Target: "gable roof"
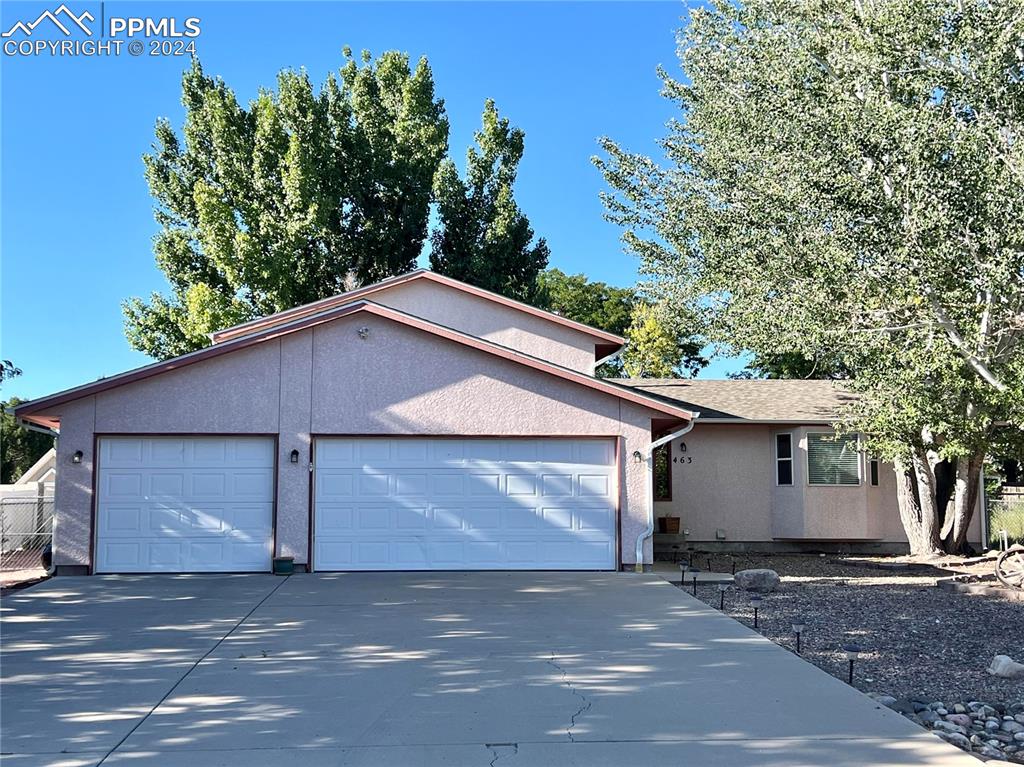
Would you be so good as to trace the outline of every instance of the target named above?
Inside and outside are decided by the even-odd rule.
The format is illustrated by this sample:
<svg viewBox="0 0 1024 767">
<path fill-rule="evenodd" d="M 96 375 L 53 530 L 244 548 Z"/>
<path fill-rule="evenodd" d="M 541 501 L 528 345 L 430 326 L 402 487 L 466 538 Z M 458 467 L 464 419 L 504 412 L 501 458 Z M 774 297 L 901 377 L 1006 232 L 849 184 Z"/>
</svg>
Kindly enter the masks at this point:
<svg viewBox="0 0 1024 767">
<path fill-rule="evenodd" d="M 829 424 L 835 421 L 842 407 L 856 400 L 856 395 L 842 388 L 840 383 L 826 380 L 785 379 L 743 380 L 659 379 L 616 379 L 617 383 L 700 411 L 702 422 L 743 422 Z"/>
<path fill-rule="evenodd" d="M 572 329 L 590 336 L 604 348 L 605 353 L 612 353 L 616 349 L 608 349 L 609 345 L 617 348 L 625 345 L 625 339 L 609 332 L 593 327 L 468 284 L 426 269 L 420 269 L 344 293 L 216 331 L 209 337 L 216 344 L 310 315 L 319 313 L 331 308 L 348 304 L 386 290 L 418 280 L 425 280 L 467 293 Z"/>
<path fill-rule="evenodd" d="M 255 345 L 347 316 L 364 312 L 397 322 L 437 336 L 584 386 L 644 406 L 675 419 L 693 420 L 698 414 L 675 403 L 632 388 L 594 377 L 518 351 L 367 300 L 356 301 L 302 316 L 183 355 L 20 404 L 14 410 L 16 418 L 53 428 L 60 422 L 44 412 L 68 402 L 191 365 L 201 361 Z"/>
</svg>

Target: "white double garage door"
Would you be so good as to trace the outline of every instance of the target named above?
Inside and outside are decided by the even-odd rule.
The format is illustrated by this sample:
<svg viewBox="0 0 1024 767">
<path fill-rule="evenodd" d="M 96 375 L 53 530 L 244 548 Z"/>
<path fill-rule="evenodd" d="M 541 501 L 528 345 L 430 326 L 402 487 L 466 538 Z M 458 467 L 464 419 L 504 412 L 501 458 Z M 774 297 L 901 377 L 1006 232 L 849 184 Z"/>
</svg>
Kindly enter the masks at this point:
<svg viewBox="0 0 1024 767">
<path fill-rule="evenodd" d="M 316 438 L 314 451 L 313 566 L 318 571 L 370 570 L 615 569 L 618 480 L 613 439 Z M 99 451 L 96 550 L 96 572 L 136 572 L 269 571 L 273 554 L 275 443 L 271 437 L 101 437 Z"/>
</svg>

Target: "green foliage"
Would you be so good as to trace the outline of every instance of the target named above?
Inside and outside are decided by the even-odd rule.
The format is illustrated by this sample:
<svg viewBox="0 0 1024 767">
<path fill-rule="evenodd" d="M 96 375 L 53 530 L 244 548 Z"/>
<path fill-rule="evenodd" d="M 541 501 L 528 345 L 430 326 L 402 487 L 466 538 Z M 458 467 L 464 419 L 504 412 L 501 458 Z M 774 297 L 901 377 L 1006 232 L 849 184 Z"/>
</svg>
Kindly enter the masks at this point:
<svg viewBox="0 0 1024 767">
<path fill-rule="evenodd" d="M 538 277 L 538 289 L 535 303 L 540 307 L 577 321 L 627 338 L 627 348 L 620 356 L 600 365 L 595 374 L 600 377 L 677 377 L 696 374 L 708 361 L 700 354 L 700 343 L 685 333 L 681 325 L 654 308 L 633 288 L 617 288 L 602 282 L 589 281 L 584 274 L 568 275 L 555 268 L 543 271 Z"/>
<path fill-rule="evenodd" d="M 448 125 L 442 100 L 435 100 L 432 73 L 425 58 L 413 70 L 407 56 L 391 50 L 374 60 L 365 52 L 359 65 L 346 48 L 344 66 L 316 92 L 306 72 L 281 71 L 275 91 L 265 90 L 245 109 L 224 81 L 206 76 L 197 59 L 182 78 L 182 102 L 187 112 L 180 138 L 167 120 L 158 121 L 153 152 L 145 156 L 146 177 L 161 228 L 154 241 L 155 259 L 171 285 L 171 294 L 125 301 L 126 334 L 133 347 L 155 357 L 166 358 L 204 347 L 211 331 L 341 292 L 350 273 L 359 285 L 412 269 L 426 237 L 432 181 L 447 147 Z"/>
<path fill-rule="evenodd" d="M 843 380 L 851 377 L 851 371 L 839 360 L 822 357 L 810 358 L 801 353 L 789 352 L 779 352 L 771 354 L 754 355 L 751 361 L 742 371 L 729 375 L 735 379 L 826 379 Z"/>
<path fill-rule="evenodd" d="M 10 360 L 0 360 L 0 384 L 4 383 L 3 382 L 21 375 L 22 373 L 21 369 L 17 368 Z"/>
<path fill-rule="evenodd" d="M 897 0 L 885 3 L 755 1 L 739 5 L 723 1 L 693 11 L 679 53 L 685 80 L 663 74 L 666 95 L 680 105 L 682 116 L 663 143 L 667 167 L 603 141 L 607 156 L 597 161 L 616 194 L 605 196 L 610 217 L 626 226 L 625 243 L 640 256 L 654 294 L 666 304 L 699 319 L 703 334 L 736 350 L 749 349 L 764 363 L 796 354 L 806 359 L 840 360 L 866 398 L 847 426 L 868 432 L 871 449 L 887 457 L 906 455 L 911 445 L 951 459 L 984 451 L 998 420 L 1024 421 L 1024 143 L 1023 5 L 1019 2 Z"/>
<path fill-rule="evenodd" d="M 630 325 L 626 330 L 627 345 L 621 356 L 625 375 L 632 378 L 677 378 L 695 375 L 707 362 L 700 354 L 700 344 L 685 333 L 678 321 L 662 308 L 644 301 L 640 301 L 633 308 Z"/>
<path fill-rule="evenodd" d="M 515 299 L 529 302 L 535 299 L 538 273 L 547 266 L 549 251 L 544 238 L 534 241 L 534 233 L 515 201 L 512 190 L 523 151 L 525 133 L 520 129 L 511 127 L 507 118 L 500 118 L 493 101 L 487 100 L 483 114 L 482 129 L 475 134 L 477 146 L 468 149 L 465 180 L 461 179 L 454 163 L 449 159 L 441 163 L 434 185 L 440 225 L 432 235 L 431 268 L 442 274 Z"/>
<path fill-rule="evenodd" d="M 541 272 L 537 278 L 538 284 L 536 305 L 544 309 L 617 335 L 624 335 L 631 321 L 632 310 L 638 300 L 635 289 L 612 287 L 603 282 L 589 281 L 584 274 L 567 275 L 555 267 Z"/>
<path fill-rule="evenodd" d="M 3 411 L 0 415 L 0 484 L 10 484 L 14 482 L 55 444 L 54 439 L 42 433 L 34 432 L 17 425 L 15 417 L 6 411 L 25 401 L 15 396 L 3 403 Z"/>
</svg>

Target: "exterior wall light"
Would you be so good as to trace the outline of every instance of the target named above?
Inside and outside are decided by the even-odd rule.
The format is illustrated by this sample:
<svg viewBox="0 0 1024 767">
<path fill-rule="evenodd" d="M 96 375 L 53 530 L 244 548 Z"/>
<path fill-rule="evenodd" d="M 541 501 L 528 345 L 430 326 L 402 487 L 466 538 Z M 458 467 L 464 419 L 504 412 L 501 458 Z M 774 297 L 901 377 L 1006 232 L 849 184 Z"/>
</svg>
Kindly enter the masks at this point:
<svg viewBox="0 0 1024 767">
<path fill-rule="evenodd" d="M 299 461 L 299 452 L 297 449 L 293 449 L 290 454 L 290 462 L 296 465 Z"/>
<path fill-rule="evenodd" d="M 643 457 L 640 451 L 636 449 L 632 455 L 635 463 L 643 463 Z"/>
<path fill-rule="evenodd" d="M 73 453 L 71 459 L 72 463 L 77 464 L 81 464 L 83 459 L 84 455 L 83 451 L 78 450 Z"/>
</svg>

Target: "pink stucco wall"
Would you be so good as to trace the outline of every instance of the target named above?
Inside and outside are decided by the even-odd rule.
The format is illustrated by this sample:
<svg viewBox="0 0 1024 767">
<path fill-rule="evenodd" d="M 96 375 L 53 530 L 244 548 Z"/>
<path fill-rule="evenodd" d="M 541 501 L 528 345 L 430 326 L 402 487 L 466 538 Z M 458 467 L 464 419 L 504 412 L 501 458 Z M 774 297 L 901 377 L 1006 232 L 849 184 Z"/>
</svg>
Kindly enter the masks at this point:
<svg viewBox="0 0 1024 767">
<path fill-rule="evenodd" d="M 307 464 L 311 435 L 344 434 L 391 435 L 413 434 L 595 436 L 618 437 L 621 456 L 648 445 L 651 419 L 657 412 L 376 316 L 356 315 L 62 405 L 58 454 L 56 564 L 84 565 L 89 563 L 94 435 L 105 433 L 254 433 L 278 435 L 277 550 L 301 563 L 307 560 L 310 479 Z M 622 562 L 633 563 L 636 538 L 645 525 L 644 465 L 622 460 L 620 488 Z M 297 464 L 289 463 L 288 454 L 296 448 L 304 458 Z M 84 452 L 82 464 L 72 464 L 69 457 L 78 449 Z M 651 561 L 651 544 L 648 540 L 646 559 Z M 357 331 L 367 328 L 365 340 Z"/>
<path fill-rule="evenodd" d="M 593 373 L 595 358 L 595 340 L 593 336 L 475 295 L 426 280 L 416 280 L 389 288 L 371 296 L 373 301 L 478 337 L 483 338 L 580 372 Z"/>
<path fill-rule="evenodd" d="M 869 485 L 866 458 L 862 458 L 863 481 L 857 486 L 810 486 L 806 479 L 806 449 L 808 432 L 830 431 L 827 427 L 802 425 L 704 424 L 698 423 L 692 432 L 683 438 L 688 448 L 683 454 L 677 441 L 673 443 L 673 500 L 655 503 L 656 516 L 680 516 L 681 528 L 689 530 L 689 541 L 716 541 L 716 532 L 723 529 L 727 541 L 753 542 L 779 540 L 791 540 L 907 542 L 897 508 L 894 471 L 889 463 L 880 465 L 878 486 Z M 777 486 L 775 476 L 774 435 L 783 432 L 792 433 L 794 453 L 792 486 Z M 980 512 L 976 512 L 969 530 L 969 541 L 980 542 Z"/>
</svg>

